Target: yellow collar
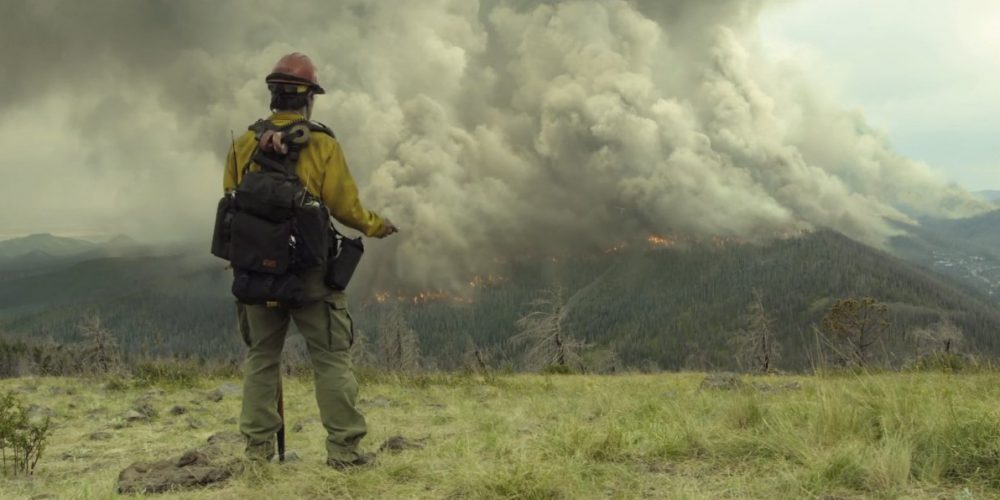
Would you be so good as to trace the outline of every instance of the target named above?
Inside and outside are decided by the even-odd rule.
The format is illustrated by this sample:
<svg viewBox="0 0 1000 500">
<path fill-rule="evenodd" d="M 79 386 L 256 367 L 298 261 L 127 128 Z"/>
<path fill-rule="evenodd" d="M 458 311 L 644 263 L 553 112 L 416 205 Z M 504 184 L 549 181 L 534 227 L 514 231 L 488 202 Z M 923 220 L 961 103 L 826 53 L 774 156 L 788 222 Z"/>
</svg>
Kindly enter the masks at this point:
<svg viewBox="0 0 1000 500">
<path fill-rule="evenodd" d="M 295 112 L 285 111 L 273 113 L 267 120 L 273 122 L 285 121 L 289 122 L 301 120 L 305 120 L 305 117 L 299 113 Z"/>
</svg>

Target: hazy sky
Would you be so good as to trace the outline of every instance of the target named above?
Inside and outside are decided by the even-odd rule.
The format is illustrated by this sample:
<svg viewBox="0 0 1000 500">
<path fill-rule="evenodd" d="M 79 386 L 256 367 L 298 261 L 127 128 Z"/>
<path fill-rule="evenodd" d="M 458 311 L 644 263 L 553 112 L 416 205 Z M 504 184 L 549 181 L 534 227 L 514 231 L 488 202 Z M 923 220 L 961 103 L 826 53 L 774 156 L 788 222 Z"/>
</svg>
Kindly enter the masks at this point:
<svg viewBox="0 0 1000 500">
<path fill-rule="evenodd" d="M 787 58 L 810 69 L 815 80 L 822 83 L 843 105 L 861 108 L 873 125 L 885 131 L 900 153 L 934 166 L 950 179 L 971 190 L 1000 188 L 1000 56 L 1000 2 L 991 0 L 802 0 L 774 4 L 761 16 L 761 34 L 768 51 L 774 58 Z"/>
</svg>

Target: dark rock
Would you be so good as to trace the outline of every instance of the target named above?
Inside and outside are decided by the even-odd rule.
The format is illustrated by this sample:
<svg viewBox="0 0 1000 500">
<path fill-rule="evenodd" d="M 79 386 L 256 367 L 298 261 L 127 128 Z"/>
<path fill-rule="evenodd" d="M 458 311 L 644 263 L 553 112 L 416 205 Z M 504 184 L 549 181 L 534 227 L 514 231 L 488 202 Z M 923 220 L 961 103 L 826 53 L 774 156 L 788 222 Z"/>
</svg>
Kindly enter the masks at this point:
<svg viewBox="0 0 1000 500">
<path fill-rule="evenodd" d="M 186 407 L 179 405 L 174 405 L 169 411 L 170 414 L 176 416 L 181 415 L 186 413 L 187 411 Z"/>
<path fill-rule="evenodd" d="M 425 446 L 419 442 L 409 440 L 402 436 L 397 435 L 389 438 L 378 448 L 380 452 L 398 453 L 399 452 L 412 449 L 421 449 Z"/>
<path fill-rule="evenodd" d="M 113 437 L 111 433 L 102 431 L 90 433 L 89 438 L 90 440 L 99 441 L 105 441 L 109 440 Z"/>
<path fill-rule="evenodd" d="M 745 384 L 737 374 L 731 373 L 712 373 L 707 375 L 700 385 L 700 390 L 737 390 L 745 388 Z"/>
<path fill-rule="evenodd" d="M 198 451 L 189 451 L 177 459 L 154 462 L 138 462 L 131 465 L 120 473 L 118 480 L 118 492 L 122 494 L 151 493 L 158 493 L 174 490 L 201 487 L 228 480 L 231 476 L 231 472 L 226 468 L 213 465 L 206 455 Z"/>
</svg>

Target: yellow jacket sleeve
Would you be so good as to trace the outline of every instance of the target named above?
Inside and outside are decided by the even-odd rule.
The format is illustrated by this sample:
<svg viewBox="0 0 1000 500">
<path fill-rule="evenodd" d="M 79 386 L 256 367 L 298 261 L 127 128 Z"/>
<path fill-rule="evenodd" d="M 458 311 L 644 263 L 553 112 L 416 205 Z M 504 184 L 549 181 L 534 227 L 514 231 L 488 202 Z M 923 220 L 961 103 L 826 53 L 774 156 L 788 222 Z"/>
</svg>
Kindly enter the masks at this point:
<svg viewBox="0 0 1000 500">
<path fill-rule="evenodd" d="M 380 231 L 384 223 L 383 218 L 371 211 L 364 209 L 360 201 L 357 186 L 348 168 L 341 148 L 337 142 L 333 141 L 334 146 L 327 164 L 322 185 L 322 199 L 329 209 L 334 218 L 345 225 L 361 232 L 367 236 L 373 236 Z"/>
<path fill-rule="evenodd" d="M 238 184 L 237 165 L 235 155 L 235 148 L 230 148 L 227 157 L 223 182 L 224 191 L 227 192 L 235 190 Z"/>
</svg>

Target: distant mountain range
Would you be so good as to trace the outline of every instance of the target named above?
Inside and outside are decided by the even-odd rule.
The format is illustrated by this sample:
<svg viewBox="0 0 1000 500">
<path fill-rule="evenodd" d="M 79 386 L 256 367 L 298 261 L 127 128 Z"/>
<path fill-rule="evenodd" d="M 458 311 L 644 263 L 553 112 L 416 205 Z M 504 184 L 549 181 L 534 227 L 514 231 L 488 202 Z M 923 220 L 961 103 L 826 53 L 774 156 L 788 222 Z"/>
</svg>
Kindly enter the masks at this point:
<svg viewBox="0 0 1000 500">
<path fill-rule="evenodd" d="M 62 237 L 43 233 L 23 237 L 0 241 L 0 280 L 8 279 L 61 269 L 74 264 L 100 258 L 143 255 L 153 251 L 126 235 L 119 235 L 107 240 L 98 242 L 74 238 Z"/>
<path fill-rule="evenodd" d="M 419 299 L 381 295 L 356 287 L 350 293 L 357 326 L 371 337 L 378 337 L 378 320 L 387 307 L 400 307 L 420 337 L 423 352 L 438 367 L 453 368 L 468 345 L 481 345 L 501 354 L 500 358 L 517 360 L 517 351 L 505 343 L 515 333 L 514 324 L 542 289 L 557 284 L 565 288 L 569 303 L 568 325 L 573 333 L 604 350 L 613 349 L 630 366 L 652 363 L 667 369 L 716 367 L 733 368 L 733 357 L 726 340 L 739 326 L 753 288 L 761 291 L 784 351 L 781 365 L 788 369 L 807 368 L 815 341 L 812 328 L 836 298 L 870 295 L 891 304 L 893 325 L 884 347 L 897 362 L 910 354 L 905 333 L 946 317 L 961 325 L 973 349 L 1000 357 L 1000 306 L 995 285 L 999 283 L 996 227 L 1000 212 L 957 221 L 926 221 L 893 242 L 893 252 L 909 262 L 828 231 L 762 245 L 729 244 L 666 248 L 638 244 L 621 251 L 572 259 L 523 261 L 512 264 L 507 275 L 477 287 L 470 303 L 440 293 Z M 82 254 L 57 256 L 21 243 L 19 256 L 0 258 L 0 338 L 65 341 L 79 338 L 76 326 L 85 314 L 96 310 L 130 352 L 211 357 L 237 357 L 242 350 L 234 329 L 233 300 L 228 292 L 230 274 L 201 248 L 180 249 L 165 254 L 137 245 L 117 255 L 107 246 L 81 244 Z M 32 237 L 49 247 L 55 237 Z"/>
<path fill-rule="evenodd" d="M 0 258 L 5 258 L 39 256 L 62 257 L 84 253 L 97 247 L 95 243 L 78 239 L 59 237 L 49 234 L 34 234 L 27 236 L 8 240 L 0 242 Z"/>
</svg>

